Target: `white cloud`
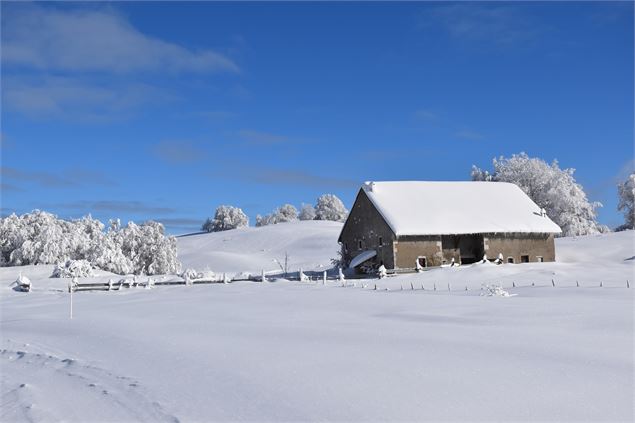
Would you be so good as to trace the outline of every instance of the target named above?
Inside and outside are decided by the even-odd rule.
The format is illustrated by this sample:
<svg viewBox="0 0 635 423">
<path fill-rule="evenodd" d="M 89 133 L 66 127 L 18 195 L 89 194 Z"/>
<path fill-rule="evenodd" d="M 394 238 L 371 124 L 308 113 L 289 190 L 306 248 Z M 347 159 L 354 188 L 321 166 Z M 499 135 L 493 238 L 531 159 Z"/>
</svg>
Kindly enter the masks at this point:
<svg viewBox="0 0 635 423">
<path fill-rule="evenodd" d="M 151 151 L 154 156 L 170 164 L 191 164 L 202 160 L 207 157 L 207 153 L 196 145 L 191 142 L 182 140 L 164 140 L 152 147 Z"/>
<path fill-rule="evenodd" d="M 58 118 L 97 122 L 116 120 L 120 118 L 126 118 L 136 108 L 153 100 L 170 100 L 169 95 L 147 84 L 130 82 L 122 83 L 101 81 L 97 82 L 89 78 L 46 76 L 37 78 L 33 77 L 5 76 L 2 81 L 2 103 L 9 110 L 16 111 L 33 118 Z"/>
<path fill-rule="evenodd" d="M 454 133 L 456 137 L 468 140 L 480 140 L 485 139 L 483 135 L 477 132 L 469 130 L 461 130 Z"/>
<path fill-rule="evenodd" d="M 435 30 L 442 29 L 454 38 L 471 41 L 480 41 L 487 40 L 500 45 L 511 45 L 516 43 L 529 41 L 536 38 L 547 29 L 536 21 L 526 7 L 520 3 L 514 4 L 509 4 L 492 2 L 488 3 L 474 2 L 449 2 L 451 3 L 431 4 L 425 5 L 418 17 L 418 29 L 430 29 Z"/>
<path fill-rule="evenodd" d="M 248 143 L 252 145 L 262 145 L 260 146 L 277 145 L 287 143 L 290 141 L 288 137 L 281 135 L 265 132 L 258 131 L 247 129 L 243 129 L 238 131 L 238 135 Z"/>
<path fill-rule="evenodd" d="M 239 66 L 226 56 L 210 49 L 194 51 L 183 46 L 146 35 L 135 28 L 122 16 L 110 10 L 81 8 L 73 10 L 18 5 L 13 7 L 3 7 L 2 54 L 3 66 L 20 66 L 39 70 L 81 72 L 89 71 L 123 73 L 142 71 L 179 72 L 240 71 Z"/>
<path fill-rule="evenodd" d="M 440 118 L 437 114 L 430 110 L 426 109 L 420 109 L 416 111 L 415 112 L 414 116 L 419 120 L 431 122 L 432 121 L 436 121 Z"/>
</svg>

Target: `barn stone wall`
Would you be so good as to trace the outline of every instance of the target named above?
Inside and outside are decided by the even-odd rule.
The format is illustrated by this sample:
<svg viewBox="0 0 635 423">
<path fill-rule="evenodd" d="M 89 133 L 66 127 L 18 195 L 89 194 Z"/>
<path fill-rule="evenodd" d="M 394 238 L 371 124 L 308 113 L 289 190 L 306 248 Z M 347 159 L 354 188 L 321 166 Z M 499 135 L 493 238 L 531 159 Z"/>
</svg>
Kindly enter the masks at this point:
<svg viewBox="0 0 635 423">
<path fill-rule="evenodd" d="M 393 242 L 395 238 L 394 234 L 391 229 L 366 195 L 362 188 L 358 194 L 340 235 L 339 241 L 342 247 L 342 255 L 345 263 L 349 263 L 354 257 L 363 251 L 368 250 L 373 250 L 377 251 L 377 255 L 374 261 L 377 265 L 382 263 L 388 268 L 394 268 L 394 263 Z M 380 237 L 382 242 L 380 246 Z M 360 240 L 362 245 L 359 245 Z"/>
<path fill-rule="evenodd" d="M 455 235 L 441 236 L 400 236 L 394 243 L 394 252 L 397 268 L 414 268 L 418 257 L 425 256 L 429 267 L 450 263 L 454 259 L 457 264 L 462 262 L 461 256 L 470 256 L 480 260 L 485 253 L 489 259 L 496 259 L 501 252 L 506 263 L 509 257 L 513 258 L 514 263 L 521 263 L 524 255 L 530 263 L 539 261 L 538 257 L 542 257 L 544 262 L 555 261 L 554 235 L 544 234 L 514 234 Z M 463 250 L 469 248 L 469 253 Z"/>
<path fill-rule="evenodd" d="M 394 244 L 394 248 L 397 268 L 412 268 L 416 267 L 416 262 L 419 256 L 426 256 L 427 266 L 441 266 L 443 259 L 443 254 L 441 240 L 441 236 L 405 236 L 399 238 Z"/>
<path fill-rule="evenodd" d="M 536 262 L 540 261 L 537 257 L 542 257 L 544 262 L 550 262 L 555 261 L 555 247 L 553 234 L 525 234 L 516 233 L 512 234 L 493 234 L 485 235 L 484 240 L 484 244 L 485 254 L 491 259 L 496 259 L 501 252 L 506 263 L 511 256 L 515 263 L 522 263 L 522 256 L 528 256 L 529 262 Z"/>
</svg>

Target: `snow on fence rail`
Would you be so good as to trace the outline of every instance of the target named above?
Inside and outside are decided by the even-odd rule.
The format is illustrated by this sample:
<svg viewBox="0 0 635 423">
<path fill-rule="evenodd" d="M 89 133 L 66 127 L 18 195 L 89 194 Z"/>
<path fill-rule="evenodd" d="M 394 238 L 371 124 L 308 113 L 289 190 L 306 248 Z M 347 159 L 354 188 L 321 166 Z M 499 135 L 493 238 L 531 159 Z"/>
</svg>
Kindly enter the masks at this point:
<svg viewBox="0 0 635 423">
<path fill-rule="evenodd" d="M 342 278 L 339 274 L 329 274 L 325 271 L 319 272 L 301 271 L 282 274 L 263 272 L 259 275 L 239 274 L 233 277 L 223 276 L 219 278 L 211 278 L 171 280 L 154 280 L 150 278 L 144 281 L 139 281 L 135 279 L 120 279 L 119 281 L 75 283 L 69 284 L 69 292 L 72 286 L 73 291 L 114 291 L 132 287 L 149 288 L 156 286 L 195 285 L 204 284 L 215 284 L 244 281 L 263 282 L 262 273 L 266 275 L 265 282 L 277 279 L 283 279 L 300 282 L 306 284 L 321 284 L 325 285 L 327 281 L 336 281 L 340 287 L 356 287 L 378 291 L 418 291 L 442 292 L 483 291 L 483 286 L 490 285 L 510 289 L 538 287 L 569 288 L 631 288 L 631 283 L 629 279 L 622 283 L 612 281 L 608 284 L 603 280 L 591 282 L 575 280 L 557 281 L 555 279 L 518 283 L 514 281 L 488 281 L 475 288 L 474 284 L 462 282 L 446 282 L 442 283 L 411 280 L 401 281 L 398 286 L 394 283 L 376 285 L 382 279 L 376 279 L 355 277 Z"/>
</svg>

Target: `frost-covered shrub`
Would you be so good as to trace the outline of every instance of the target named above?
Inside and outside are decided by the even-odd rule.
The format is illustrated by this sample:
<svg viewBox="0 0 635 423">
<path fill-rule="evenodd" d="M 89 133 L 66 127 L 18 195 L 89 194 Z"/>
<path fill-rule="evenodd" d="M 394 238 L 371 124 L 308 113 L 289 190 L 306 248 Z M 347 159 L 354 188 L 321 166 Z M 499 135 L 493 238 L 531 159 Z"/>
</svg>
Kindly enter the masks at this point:
<svg viewBox="0 0 635 423">
<path fill-rule="evenodd" d="M 151 222 L 138 226 L 131 222 L 123 229 L 118 221 L 112 221 L 108 232 L 104 233 L 104 225 L 99 221 L 89 216 L 76 220 L 68 221 L 60 219 L 49 213 L 36 210 L 20 216 L 13 214 L 0 220 L 0 265 L 7 266 L 33 264 L 42 264 L 65 263 L 70 260 L 87 260 L 94 267 L 120 274 L 137 273 L 176 273 L 180 266 L 176 257 L 176 241 L 174 237 L 165 237 L 162 224 Z"/>
<path fill-rule="evenodd" d="M 72 259 L 79 259 L 86 258 L 86 253 L 102 235 L 103 224 L 89 216 L 73 221 L 62 220 L 51 214 L 43 211 L 36 210 L 21 216 L 12 215 L 0 220 L 0 247 L 3 265 L 43 264 L 60 262 Z"/>
<path fill-rule="evenodd" d="M 348 214 L 348 211 L 340 199 L 336 196 L 332 194 L 324 194 L 317 199 L 317 203 L 315 207 L 315 220 L 324 220 L 337 221 L 341 222 L 345 220 Z"/>
<path fill-rule="evenodd" d="M 62 278 L 85 277 L 89 277 L 93 275 L 91 263 L 86 260 L 67 260 L 65 263 L 57 264 L 53 271 L 51 278 Z"/>
<path fill-rule="evenodd" d="M 192 268 L 187 268 L 179 275 L 184 279 L 198 279 L 203 277 L 203 274 L 199 272 Z"/>
<path fill-rule="evenodd" d="M 627 229 L 635 229 L 635 209 L 634 205 L 635 199 L 635 173 L 629 175 L 625 182 L 618 184 L 618 195 L 619 197 L 618 210 L 624 213 L 625 219 L 625 224 L 619 227 L 620 230 Z"/>
<path fill-rule="evenodd" d="M 314 220 L 316 216 L 315 208 L 312 205 L 308 204 L 303 204 L 300 211 L 299 216 L 299 220 L 305 221 L 308 220 Z"/>
<path fill-rule="evenodd" d="M 578 184 L 573 176 L 575 169 L 560 169 L 558 162 L 554 160 L 551 165 L 540 159 L 528 157 L 524 152 L 509 158 L 502 157 L 493 159 L 494 172 L 490 173 L 473 166 L 471 176 L 474 181 L 496 181 L 513 183 L 520 187 L 539 207 L 544 208 L 551 219 L 562 228 L 562 236 L 573 236 L 598 233 L 606 229 L 596 221 L 596 209 L 603 205 L 598 202 L 589 202 L 582 186 Z"/>
<path fill-rule="evenodd" d="M 271 214 L 263 216 L 257 215 L 256 220 L 256 227 L 264 226 L 274 224 L 294 221 L 298 221 L 298 214 L 297 210 L 293 205 L 289 204 L 284 205 L 279 207 Z"/>
<path fill-rule="evenodd" d="M 284 204 L 277 209 L 275 213 L 277 219 L 279 223 L 282 222 L 289 222 L 298 220 L 298 211 L 293 205 L 289 204 Z"/>
<path fill-rule="evenodd" d="M 174 236 L 166 237 L 164 234 L 164 228 L 162 224 L 154 221 L 148 221 L 141 225 L 137 225 L 133 222 L 129 222 L 127 226 L 113 233 L 119 240 L 123 254 L 131 260 L 134 274 L 147 274 L 149 275 L 177 273 L 180 269 L 180 264 L 177 259 L 176 240 Z"/>
<path fill-rule="evenodd" d="M 248 218 L 242 210 L 242 209 L 236 207 L 221 205 L 216 209 L 214 218 L 208 218 L 202 227 L 202 230 L 209 232 L 223 231 L 248 226 Z"/>
</svg>

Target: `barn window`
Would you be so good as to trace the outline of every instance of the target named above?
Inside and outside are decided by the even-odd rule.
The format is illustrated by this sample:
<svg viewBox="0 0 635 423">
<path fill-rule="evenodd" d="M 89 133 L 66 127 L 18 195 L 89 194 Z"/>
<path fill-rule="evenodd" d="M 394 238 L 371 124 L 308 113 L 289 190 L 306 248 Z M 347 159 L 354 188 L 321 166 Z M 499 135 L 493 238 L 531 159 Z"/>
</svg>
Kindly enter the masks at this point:
<svg viewBox="0 0 635 423">
<path fill-rule="evenodd" d="M 536 258 L 538 262 L 544 262 L 544 258 L 541 256 L 537 256 Z"/>
<path fill-rule="evenodd" d="M 348 252 L 348 247 L 347 243 L 344 243 L 344 251 L 347 252 Z"/>
<path fill-rule="evenodd" d="M 363 247 L 362 240 L 359 240 L 358 243 L 358 249 L 361 250 L 362 250 Z"/>
<path fill-rule="evenodd" d="M 513 264 L 514 262 L 514 258 L 512 257 L 508 257 L 507 259 L 507 263 L 509 263 Z"/>
<path fill-rule="evenodd" d="M 419 256 L 417 259 L 419 266 L 424 268 L 427 267 L 427 260 L 426 256 Z"/>
<path fill-rule="evenodd" d="M 528 263 L 529 261 L 529 255 L 521 255 L 521 263 Z"/>
<path fill-rule="evenodd" d="M 379 237 L 379 246 L 383 246 L 384 245 L 383 242 L 383 238 L 381 237 Z"/>
</svg>

